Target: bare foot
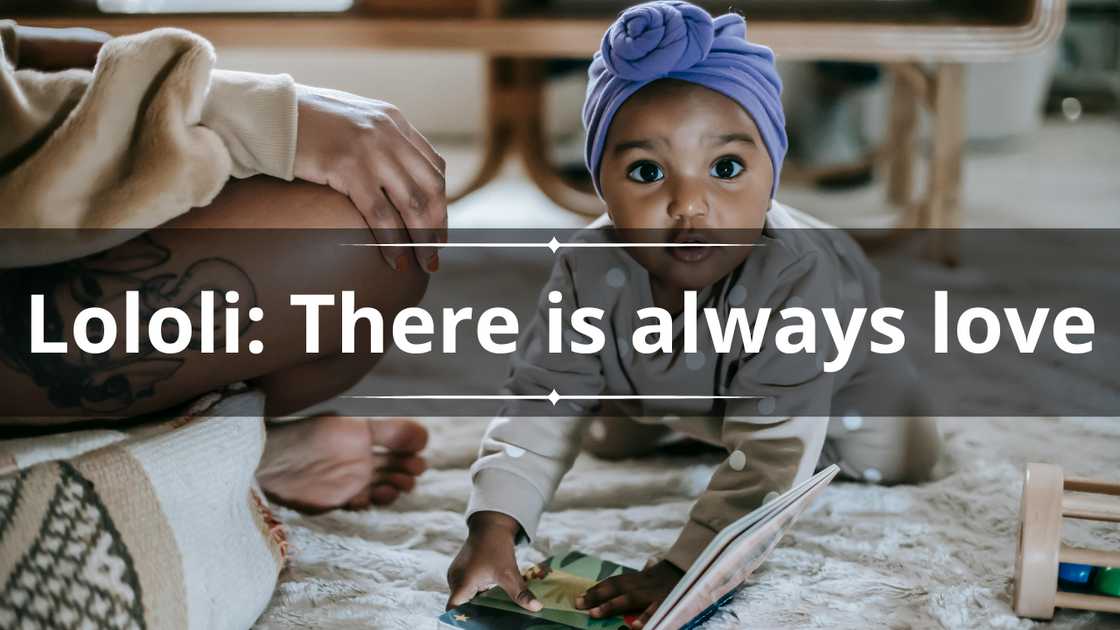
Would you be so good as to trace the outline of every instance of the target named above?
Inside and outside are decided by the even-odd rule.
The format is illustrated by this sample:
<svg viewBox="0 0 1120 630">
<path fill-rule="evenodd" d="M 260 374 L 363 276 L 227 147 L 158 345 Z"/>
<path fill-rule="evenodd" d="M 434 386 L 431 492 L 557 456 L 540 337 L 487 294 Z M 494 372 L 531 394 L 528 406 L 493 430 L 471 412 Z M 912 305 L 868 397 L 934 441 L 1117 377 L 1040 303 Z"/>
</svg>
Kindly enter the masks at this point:
<svg viewBox="0 0 1120 630">
<path fill-rule="evenodd" d="M 303 512 L 316 513 L 338 508 L 363 509 L 373 505 L 387 505 L 414 488 L 416 479 L 426 468 L 426 461 L 417 454 L 425 447 L 428 437 L 426 429 L 415 421 L 403 419 L 384 420 L 347 418 L 332 416 L 316 416 L 305 420 L 269 424 L 266 446 L 256 478 L 270 500 Z"/>
</svg>

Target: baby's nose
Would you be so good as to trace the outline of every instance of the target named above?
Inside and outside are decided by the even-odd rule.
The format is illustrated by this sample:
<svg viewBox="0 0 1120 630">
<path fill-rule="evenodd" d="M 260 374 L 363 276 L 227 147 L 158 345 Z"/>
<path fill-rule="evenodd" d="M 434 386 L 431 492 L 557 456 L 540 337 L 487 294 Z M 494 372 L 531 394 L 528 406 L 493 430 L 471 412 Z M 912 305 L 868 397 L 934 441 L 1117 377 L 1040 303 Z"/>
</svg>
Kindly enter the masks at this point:
<svg viewBox="0 0 1120 630">
<path fill-rule="evenodd" d="M 668 209 L 671 217 L 678 221 L 705 216 L 709 213 L 709 209 L 705 193 L 701 185 L 686 182 L 677 185 Z"/>
</svg>

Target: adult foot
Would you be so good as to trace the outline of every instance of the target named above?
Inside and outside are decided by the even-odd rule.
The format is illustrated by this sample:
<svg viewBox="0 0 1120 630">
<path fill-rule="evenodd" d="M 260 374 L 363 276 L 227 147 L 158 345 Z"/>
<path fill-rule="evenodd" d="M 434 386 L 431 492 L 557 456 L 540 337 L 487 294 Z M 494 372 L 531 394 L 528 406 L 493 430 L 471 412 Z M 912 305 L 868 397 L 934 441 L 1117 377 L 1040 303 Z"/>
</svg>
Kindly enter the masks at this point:
<svg viewBox="0 0 1120 630">
<path fill-rule="evenodd" d="M 316 513 L 338 508 L 363 509 L 373 505 L 387 505 L 414 488 L 416 479 L 426 468 L 426 462 L 418 453 L 425 447 L 428 437 L 426 429 L 415 421 L 403 419 L 386 420 L 347 418 L 325 415 L 297 421 L 269 424 L 265 450 L 257 475 L 258 482 L 270 500 L 303 512 Z"/>
</svg>

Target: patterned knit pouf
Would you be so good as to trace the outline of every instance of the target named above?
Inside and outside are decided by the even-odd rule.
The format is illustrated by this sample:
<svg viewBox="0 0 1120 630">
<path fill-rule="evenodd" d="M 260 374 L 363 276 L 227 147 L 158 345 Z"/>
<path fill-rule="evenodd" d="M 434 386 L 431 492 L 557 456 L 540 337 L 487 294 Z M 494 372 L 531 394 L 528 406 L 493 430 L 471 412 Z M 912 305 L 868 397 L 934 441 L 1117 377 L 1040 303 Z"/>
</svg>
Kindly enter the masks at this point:
<svg viewBox="0 0 1120 630">
<path fill-rule="evenodd" d="M 45 437 L 0 442 L 0 628 L 123 628 L 216 629 L 249 627 L 268 603 L 284 560 L 284 536 L 255 487 L 254 476 L 264 446 L 263 396 L 256 391 L 242 390 L 211 395 L 196 402 L 183 416 L 127 431 L 83 431 Z"/>
</svg>

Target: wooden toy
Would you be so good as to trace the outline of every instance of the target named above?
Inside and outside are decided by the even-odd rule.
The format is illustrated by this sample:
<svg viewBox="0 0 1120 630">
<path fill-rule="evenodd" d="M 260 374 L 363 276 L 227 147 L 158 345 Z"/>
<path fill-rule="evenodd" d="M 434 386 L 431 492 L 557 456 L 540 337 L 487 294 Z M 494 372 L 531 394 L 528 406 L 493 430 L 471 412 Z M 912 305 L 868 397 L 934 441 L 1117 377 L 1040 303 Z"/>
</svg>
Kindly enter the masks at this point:
<svg viewBox="0 0 1120 630">
<path fill-rule="evenodd" d="M 1063 562 L 1059 564 L 1058 577 L 1059 581 L 1067 582 L 1073 584 L 1089 584 L 1093 573 L 1093 567 L 1089 565 Z"/>
<path fill-rule="evenodd" d="M 1094 587 L 1097 592 L 1114 597 L 1120 597 L 1120 567 L 1110 567 L 1108 568 L 1098 569 L 1094 583 Z"/>
<path fill-rule="evenodd" d="M 1065 478 L 1060 467 L 1048 464 L 1032 463 L 1027 465 L 1023 488 L 1012 606 L 1018 616 L 1051 620 L 1057 607 L 1120 613 L 1120 597 L 1058 590 L 1059 563 L 1082 564 L 1097 567 L 1120 567 L 1120 551 L 1093 550 L 1069 546 L 1061 542 L 1062 518 L 1071 518 L 1120 523 L 1120 484 L 1080 478 Z M 1098 592 L 1120 591 L 1120 569 L 1098 568 L 1095 582 Z"/>
</svg>

